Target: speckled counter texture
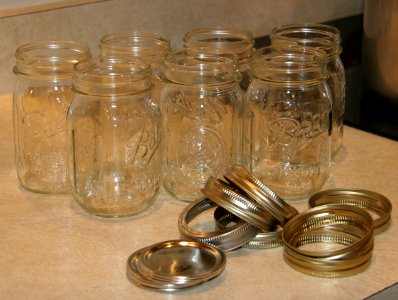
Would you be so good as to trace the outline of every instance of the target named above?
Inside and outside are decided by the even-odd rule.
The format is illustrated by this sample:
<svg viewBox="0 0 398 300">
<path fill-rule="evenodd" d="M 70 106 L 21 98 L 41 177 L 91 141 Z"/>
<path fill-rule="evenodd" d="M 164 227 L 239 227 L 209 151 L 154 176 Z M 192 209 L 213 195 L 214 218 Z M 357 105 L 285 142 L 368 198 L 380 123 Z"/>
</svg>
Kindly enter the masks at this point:
<svg viewBox="0 0 398 300">
<path fill-rule="evenodd" d="M 346 299 L 362 299 L 398 281 L 398 228 L 398 142 L 390 140 L 345 126 L 344 145 L 337 157 L 332 169 L 330 178 L 324 188 L 363 188 L 379 192 L 390 198 L 393 204 L 392 221 L 388 230 L 375 236 L 375 246 L 372 260 L 368 270 L 355 276 L 337 279 L 325 279 L 308 276 L 292 269 L 282 259 L 282 248 L 263 250 L 240 249 L 227 254 L 227 264 L 225 272 L 219 277 L 198 287 L 174 294 L 163 294 L 139 288 L 128 281 L 125 274 L 126 259 L 135 250 L 160 241 L 179 238 L 177 219 L 185 204 L 174 200 L 162 191 L 154 205 L 147 211 L 139 216 L 122 220 L 105 220 L 88 215 L 77 206 L 71 196 L 47 196 L 24 191 L 18 186 L 14 162 L 11 102 L 11 96 L 1 96 L 0 102 L 0 299 L 6 299 L 215 299 Z M 306 202 L 299 202 L 294 205 L 301 211 L 307 209 Z"/>
</svg>

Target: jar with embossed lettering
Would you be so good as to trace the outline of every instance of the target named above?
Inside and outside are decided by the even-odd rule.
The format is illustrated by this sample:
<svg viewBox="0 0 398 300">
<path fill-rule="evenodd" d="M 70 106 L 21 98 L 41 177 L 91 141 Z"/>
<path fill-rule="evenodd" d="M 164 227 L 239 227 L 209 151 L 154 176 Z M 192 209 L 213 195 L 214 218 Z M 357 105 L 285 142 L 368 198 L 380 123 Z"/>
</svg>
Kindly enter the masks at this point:
<svg viewBox="0 0 398 300">
<path fill-rule="evenodd" d="M 148 208 L 156 198 L 160 186 L 161 170 L 161 160 L 159 148 L 161 136 L 161 121 L 159 108 L 151 99 L 152 86 L 150 66 L 142 61 L 118 58 L 96 58 L 82 61 L 75 66 L 73 80 L 74 96 L 68 113 L 67 120 L 69 155 L 73 196 L 79 205 L 88 212 L 103 217 L 124 217 L 134 215 Z"/>
<path fill-rule="evenodd" d="M 74 64 L 90 56 L 89 48 L 83 44 L 71 41 L 42 41 L 23 45 L 16 50 L 16 65 L 13 70 L 17 77 L 13 97 L 13 116 L 16 160 L 16 169 L 21 186 L 31 191 L 42 193 L 54 193 L 58 194 L 71 192 L 71 186 L 68 173 L 66 137 L 66 121 L 67 111 L 72 99 L 72 73 Z"/>
<path fill-rule="evenodd" d="M 166 191 L 176 198 L 185 201 L 192 201 L 203 195 L 200 190 L 210 176 L 219 176 L 224 173 L 229 166 L 240 161 L 242 152 L 242 126 L 244 102 L 242 92 L 239 83 L 241 77 L 236 57 L 231 55 L 220 56 L 186 48 L 173 51 L 166 59 L 163 70 L 166 81 L 165 86 L 161 93 L 161 106 L 164 134 L 163 173 L 163 185 Z"/>
<path fill-rule="evenodd" d="M 128 57 L 140 59 L 151 65 L 152 71 L 152 81 L 154 86 L 152 94 L 154 101 L 159 105 L 160 92 L 163 86 L 163 81 L 160 70 L 160 67 L 171 50 L 170 42 L 165 36 L 160 33 L 147 31 L 136 31 L 117 32 L 111 33 L 104 36 L 100 39 L 100 45 L 99 45 L 101 56 L 116 57 Z"/>
<path fill-rule="evenodd" d="M 343 130 L 344 126 L 343 122 L 345 107 L 345 72 L 343 64 L 340 58 L 342 50 L 340 43 L 341 39 L 339 30 L 332 26 L 324 24 L 305 24 L 296 24 L 286 25 L 273 29 L 270 35 L 272 43 L 272 45 L 278 46 L 297 45 L 314 47 L 322 50 L 326 53 L 328 58 L 327 67 L 329 74 L 327 81 L 332 97 L 332 134 L 331 138 L 332 158 L 336 155 L 341 147 L 343 138 Z"/>
<path fill-rule="evenodd" d="M 244 148 L 245 157 L 249 159 L 249 169 L 271 189 L 286 200 L 294 200 L 305 199 L 320 189 L 329 177 L 331 154 L 331 94 L 326 81 L 328 74 L 326 69 L 327 57 L 323 51 L 308 47 L 275 48 L 270 46 L 256 50 L 252 62 L 253 80 L 247 92 L 248 112 L 250 119 L 248 131 L 252 142 Z"/>
</svg>

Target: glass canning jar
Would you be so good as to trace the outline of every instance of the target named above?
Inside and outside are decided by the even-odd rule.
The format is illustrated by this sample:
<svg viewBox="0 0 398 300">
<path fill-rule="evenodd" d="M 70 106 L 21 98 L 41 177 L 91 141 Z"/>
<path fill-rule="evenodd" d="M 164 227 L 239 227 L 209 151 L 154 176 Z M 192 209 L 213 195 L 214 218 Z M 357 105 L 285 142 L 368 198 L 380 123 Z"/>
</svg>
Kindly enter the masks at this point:
<svg viewBox="0 0 398 300">
<path fill-rule="evenodd" d="M 118 32 L 107 34 L 100 39 L 100 52 L 101 56 L 129 57 L 140 59 L 151 65 L 152 71 L 152 81 L 154 85 L 153 93 L 153 99 L 158 105 L 159 103 L 160 92 L 163 86 L 163 82 L 160 71 L 160 67 L 171 50 L 170 43 L 168 39 L 160 33 L 141 31 L 132 31 L 128 32 Z"/>
<path fill-rule="evenodd" d="M 345 107 L 345 71 L 340 56 L 342 49 L 340 45 L 341 40 L 339 30 L 333 26 L 322 24 L 293 24 L 279 27 L 274 29 L 270 34 L 272 45 L 287 45 L 291 44 L 298 45 L 315 47 L 326 52 L 328 59 L 327 68 L 330 75 L 327 80 L 331 92 L 332 98 L 332 157 L 334 157 L 342 145 L 343 133 L 343 122 Z"/>
<path fill-rule="evenodd" d="M 156 197 L 160 186 L 161 161 L 159 147 L 161 136 L 161 123 L 159 107 L 151 101 L 151 70 L 149 65 L 137 60 L 116 58 L 96 58 L 80 62 L 75 66 L 73 79 L 74 97 L 69 109 L 67 120 L 70 170 L 72 177 L 73 195 L 79 205 L 88 212 L 103 217 L 124 217 L 138 213 L 149 207 Z"/>
<path fill-rule="evenodd" d="M 71 191 L 67 163 L 66 128 L 66 117 L 68 108 L 72 98 L 72 72 L 74 64 L 90 56 L 89 48 L 82 44 L 70 41 L 42 41 L 23 45 L 16 49 L 16 65 L 13 70 L 17 77 L 13 97 L 13 115 L 16 161 L 16 168 L 21 186 L 31 191 L 43 193 L 67 193 Z"/>
<path fill-rule="evenodd" d="M 242 149 L 243 96 L 239 83 L 241 77 L 236 57 L 232 56 L 219 56 L 191 49 L 187 48 L 174 51 L 167 57 L 164 66 L 165 86 L 161 94 L 161 107 L 163 123 L 164 137 L 163 168 L 163 184 L 167 192 L 176 198 L 185 201 L 192 201 L 203 195 L 200 190 L 204 185 L 209 176 L 218 176 L 224 173 L 227 167 L 240 160 Z"/>
<path fill-rule="evenodd" d="M 244 157 L 249 159 L 249 167 L 254 174 L 275 192 L 286 200 L 293 200 L 304 199 L 320 189 L 327 179 L 329 174 L 331 157 L 330 136 L 331 96 L 327 83 L 326 54 L 322 51 L 308 47 L 275 48 L 271 46 L 259 49 L 254 54 L 252 64 L 253 79 L 246 94 L 248 105 L 248 112 L 250 120 L 248 130 L 251 142 L 244 147 Z"/>
<path fill-rule="evenodd" d="M 246 90 L 251 80 L 250 69 L 250 61 L 254 44 L 254 39 L 252 33 L 245 29 L 238 27 L 209 27 L 207 28 L 199 28 L 188 31 L 184 36 L 183 40 L 184 42 L 184 47 L 191 48 L 202 48 L 211 53 L 219 55 L 230 54 L 236 55 L 239 60 L 239 66 L 242 78 L 240 85 L 244 91 Z"/>
</svg>

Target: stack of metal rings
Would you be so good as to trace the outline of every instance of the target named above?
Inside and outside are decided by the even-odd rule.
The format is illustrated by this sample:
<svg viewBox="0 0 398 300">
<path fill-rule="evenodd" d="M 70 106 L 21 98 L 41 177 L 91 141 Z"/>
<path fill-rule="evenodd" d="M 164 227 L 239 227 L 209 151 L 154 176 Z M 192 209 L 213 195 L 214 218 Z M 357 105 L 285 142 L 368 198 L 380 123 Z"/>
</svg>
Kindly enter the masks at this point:
<svg viewBox="0 0 398 300">
<path fill-rule="evenodd" d="M 248 171 L 239 165 L 234 165 L 224 176 L 223 180 L 210 177 L 202 191 L 205 197 L 190 204 L 180 214 L 178 225 L 182 238 L 216 246 L 223 251 L 229 251 L 242 247 L 256 249 L 276 247 L 284 245 L 284 260 L 295 269 L 304 273 L 322 277 L 341 277 L 355 274 L 366 268 L 371 259 L 374 241 L 373 232 L 379 233 L 388 226 L 392 208 L 390 201 L 386 197 L 371 191 L 361 190 L 334 189 L 321 192 L 314 195 L 309 199 L 309 210 L 300 213 L 293 207 L 284 201 Z M 190 224 L 195 217 L 215 207 L 214 215 L 216 230 L 212 231 L 203 231 L 194 229 Z M 379 218 L 373 219 L 369 213 L 376 214 Z"/>
<path fill-rule="evenodd" d="M 210 177 L 202 191 L 206 197 L 194 201 L 185 208 L 180 215 L 178 225 L 182 237 L 186 239 L 213 245 L 224 251 L 230 251 L 240 247 L 257 248 L 255 249 L 282 246 L 281 228 L 291 218 L 298 213 L 298 211 L 265 186 L 262 182 L 241 166 L 236 164 L 225 174 L 223 180 Z M 190 225 L 191 221 L 200 214 L 217 206 L 214 215 L 218 229 L 208 232 L 193 229 Z"/>
<path fill-rule="evenodd" d="M 155 244 L 151 246 L 143 248 L 131 254 L 127 261 L 127 269 L 126 273 L 129 280 L 136 285 L 149 289 L 167 292 L 171 292 L 195 286 L 218 276 L 225 269 L 226 257 L 224 253 L 215 247 L 193 241 L 172 240 Z"/>
<path fill-rule="evenodd" d="M 283 229 L 284 259 L 292 267 L 302 272 L 321 277 L 341 277 L 355 274 L 365 269 L 368 265 L 371 259 L 374 241 L 373 234 L 382 232 L 389 224 L 391 217 L 392 206 L 390 201 L 382 195 L 372 191 L 353 189 L 334 189 L 320 192 L 313 195 L 308 202 L 310 209 L 297 215 L 289 221 Z M 331 243 L 343 245 L 340 249 L 334 250 L 327 249 L 319 250 L 302 250 L 307 244 Z M 377 216 L 373 218 L 370 213 Z"/>
<path fill-rule="evenodd" d="M 341 277 L 355 274 L 366 268 L 371 258 L 373 246 L 373 228 L 371 216 L 364 210 L 358 207 L 343 205 L 324 205 L 311 209 L 299 214 L 290 220 L 284 228 L 282 236 L 284 244 L 284 259 L 289 265 L 299 271 L 312 275 L 322 277 Z M 320 244 L 318 243 L 328 244 L 332 243 L 342 245 L 337 249 L 321 249 L 308 247 L 309 244 Z"/>
</svg>

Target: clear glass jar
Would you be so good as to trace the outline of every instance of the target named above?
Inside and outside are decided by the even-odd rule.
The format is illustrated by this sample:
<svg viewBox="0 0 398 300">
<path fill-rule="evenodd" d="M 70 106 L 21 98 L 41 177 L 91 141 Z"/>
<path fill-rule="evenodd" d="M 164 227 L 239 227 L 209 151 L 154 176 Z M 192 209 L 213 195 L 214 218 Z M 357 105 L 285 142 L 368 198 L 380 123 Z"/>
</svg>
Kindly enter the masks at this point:
<svg viewBox="0 0 398 300">
<path fill-rule="evenodd" d="M 107 34 L 100 39 L 100 52 L 101 56 L 106 56 L 138 58 L 151 65 L 152 71 L 152 81 L 154 85 L 153 96 L 155 103 L 159 104 L 160 92 L 163 86 L 163 82 L 160 71 L 160 67 L 171 50 L 170 43 L 168 39 L 160 33 L 141 31 L 132 31 L 130 32 L 119 32 Z"/>
<path fill-rule="evenodd" d="M 103 217 L 124 217 L 139 213 L 149 207 L 157 195 L 160 185 L 161 161 L 159 147 L 161 136 L 161 121 L 159 107 L 151 101 L 151 73 L 150 66 L 141 61 L 125 60 L 117 58 L 99 58 L 81 61 L 75 66 L 73 84 L 75 94 L 69 110 L 67 120 L 70 169 L 72 177 L 73 195 L 79 205 L 88 212 Z"/>
<path fill-rule="evenodd" d="M 16 50 L 16 65 L 13 70 L 17 77 L 13 97 L 13 114 L 16 162 L 16 168 L 21 186 L 31 191 L 42 193 L 69 193 L 71 189 L 68 172 L 67 161 L 66 130 L 66 117 L 68 108 L 72 98 L 72 72 L 74 64 L 90 56 L 89 48 L 82 44 L 70 41 L 43 41 L 23 45 Z"/>
<path fill-rule="evenodd" d="M 238 27 L 211 27 L 207 28 L 201 28 L 190 30 L 185 34 L 183 39 L 184 43 L 184 47 L 191 48 L 202 48 L 211 53 L 219 55 L 232 54 L 237 56 L 239 60 L 239 66 L 242 78 L 240 85 L 244 91 L 246 90 L 250 83 L 251 78 L 250 71 L 250 61 L 254 44 L 254 39 L 252 33 L 245 29 Z"/>
<path fill-rule="evenodd" d="M 186 48 L 179 50 L 173 51 L 165 61 L 164 72 L 166 83 L 161 95 L 161 105 L 164 133 L 163 174 L 163 184 L 167 192 L 176 198 L 185 201 L 192 201 L 203 195 L 200 190 L 204 185 L 209 176 L 218 176 L 224 173 L 229 166 L 241 159 L 242 145 L 243 96 L 239 83 L 241 77 L 236 57 L 228 56 L 219 56 Z"/>
<path fill-rule="evenodd" d="M 322 24 L 293 24 L 279 27 L 274 29 L 270 34 L 272 45 L 287 45 L 291 44 L 314 47 L 323 50 L 328 55 L 328 62 L 327 67 L 330 75 L 327 80 L 332 96 L 332 157 L 334 157 L 342 145 L 343 133 L 343 123 L 345 107 L 345 71 L 340 56 L 342 49 L 340 45 L 341 40 L 339 30 L 333 26 Z"/>
<path fill-rule="evenodd" d="M 248 131 L 252 141 L 244 148 L 245 157 L 249 159 L 249 169 L 271 189 L 286 200 L 297 200 L 306 198 L 319 190 L 329 177 L 331 156 L 330 140 L 331 94 L 327 84 L 326 55 L 323 51 L 307 47 L 293 47 L 284 49 L 272 47 L 258 49 L 254 54 L 252 66 L 253 79 L 246 94 L 250 119 Z"/>
</svg>

